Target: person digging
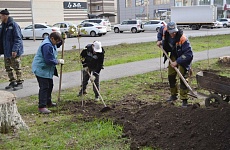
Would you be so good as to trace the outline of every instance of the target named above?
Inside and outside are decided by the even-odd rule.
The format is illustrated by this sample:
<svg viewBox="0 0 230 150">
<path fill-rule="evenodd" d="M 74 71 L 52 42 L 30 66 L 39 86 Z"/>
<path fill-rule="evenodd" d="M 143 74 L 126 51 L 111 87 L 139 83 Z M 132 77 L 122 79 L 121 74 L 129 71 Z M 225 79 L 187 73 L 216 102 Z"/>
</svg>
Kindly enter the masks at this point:
<svg viewBox="0 0 230 150">
<path fill-rule="evenodd" d="M 168 79 L 170 87 L 171 96 L 165 101 L 170 102 L 172 102 L 178 99 L 177 78 L 177 73 L 175 69 L 176 66 L 186 81 L 188 81 L 189 73 L 191 69 L 191 65 L 193 58 L 193 53 L 192 48 L 188 39 L 183 33 L 183 31 L 177 28 L 177 26 L 175 22 L 169 22 L 166 26 L 162 26 L 159 31 L 157 35 L 157 46 L 161 47 L 162 48 L 168 53 L 170 53 L 170 58 L 172 61 L 172 63 L 169 63 L 168 70 Z M 180 98 L 182 101 L 182 107 L 187 107 L 188 102 L 188 93 L 189 91 L 187 87 L 184 82 L 180 78 Z M 164 63 L 166 61 L 166 57 L 165 56 L 165 60 Z"/>
<path fill-rule="evenodd" d="M 96 87 L 97 87 L 97 90 L 93 85 L 93 89 L 95 96 L 95 101 L 98 101 L 99 99 L 99 94 L 97 91 L 98 88 L 99 91 L 99 77 L 101 69 L 103 69 L 104 58 L 104 54 L 105 52 L 102 46 L 100 41 L 94 41 L 93 44 L 88 44 L 85 48 L 80 54 L 81 60 L 83 67 L 82 73 L 83 73 L 82 87 L 78 94 L 78 96 L 82 96 L 86 94 L 87 94 L 86 89 L 89 80 L 92 82 L 94 82 Z"/>
</svg>

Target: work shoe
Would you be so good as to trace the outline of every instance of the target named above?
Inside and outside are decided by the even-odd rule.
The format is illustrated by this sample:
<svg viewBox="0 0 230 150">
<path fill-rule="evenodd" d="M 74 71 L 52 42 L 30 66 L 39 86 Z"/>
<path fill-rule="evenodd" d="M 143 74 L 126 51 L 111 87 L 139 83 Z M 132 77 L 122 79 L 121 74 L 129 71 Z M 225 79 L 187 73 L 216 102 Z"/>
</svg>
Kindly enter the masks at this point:
<svg viewBox="0 0 230 150">
<path fill-rule="evenodd" d="M 169 97 L 166 101 L 168 102 L 172 102 L 178 99 L 176 95 L 173 95 Z"/>
<path fill-rule="evenodd" d="M 95 101 L 99 101 L 100 100 L 99 97 L 95 97 Z"/>
<path fill-rule="evenodd" d="M 57 103 L 50 103 L 52 104 L 47 104 L 48 109 L 49 108 L 53 107 L 57 107 Z"/>
<path fill-rule="evenodd" d="M 188 106 L 188 104 L 187 99 L 183 99 L 185 100 L 182 100 L 182 106 L 183 108 L 187 108 Z"/>
<path fill-rule="evenodd" d="M 17 84 L 14 80 L 12 83 L 11 81 L 9 85 L 5 87 L 5 89 L 9 89 L 14 88 Z"/>
<path fill-rule="evenodd" d="M 23 88 L 23 84 L 21 83 L 17 83 L 13 88 L 14 91 L 19 90 Z"/>
<path fill-rule="evenodd" d="M 85 91 L 82 92 L 81 90 L 77 96 L 79 97 L 87 94 L 87 92 Z"/>
<path fill-rule="evenodd" d="M 52 112 L 46 108 L 40 108 L 37 110 L 41 113 L 46 114 L 48 114 Z"/>
</svg>

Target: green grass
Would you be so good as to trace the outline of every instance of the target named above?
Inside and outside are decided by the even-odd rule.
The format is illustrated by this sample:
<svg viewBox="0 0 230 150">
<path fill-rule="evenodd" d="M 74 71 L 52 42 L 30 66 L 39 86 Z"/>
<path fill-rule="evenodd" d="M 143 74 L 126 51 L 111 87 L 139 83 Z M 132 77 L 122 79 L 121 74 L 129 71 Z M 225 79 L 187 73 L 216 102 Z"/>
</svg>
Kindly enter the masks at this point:
<svg viewBox="0 0 230 150">
<path fill-rule="evenodd" d="M 46 149 L 57 150 L 70 149 L 74 150 L 91 149 L 106 149 L 107 146 L 113 149 L 121 147 L 127 147 L 122 140 L 118 138 L 122 133 L 122 126 L 114 125 L 112 121 L 95 120 L 91 122 L 84 122 L 79 120 L 78 123 L 71 121 L 71 116 L 53 114 L 46 117 L 35 118 L 33 121 L 33 125 L 30 126 L 30 132 L 20 132 L 18 137 L 13 139 L 13 142 L 5 137 L 2 142 L 6 144 L 1 144 L 0 149 L 6 149 L 19 150 L 30 149 L 37 150 Z M 116 147 L 113 146 L 116 145 Z"/>
<path fill-rule="evenodd" d="M 7 150 L 5 149 L 20 150 L 28 149 L 39 150 L 47 149 L 56 150 L 70 149 L 77 150 L 90 150 L 94 149 L 107 150 L 116 150 L 120 149 L 125 150 L 129 150 L 129 139 L 118 138 L 122 135 L 122 126 L 115 124 L 108 118 L 108 120 L 103 120 L 96 118 L 86 121 L 84 120 L 82 115 L 70 114 L 70 110 L 57 112 L 47 115 L 42 115 L 37 113 L 37 104 L 38 100 L 37 96 L 31 96 L 17 101 L 18 110 L 28 126 L 30 127 L 29 132 L 21 130 L 18 134 L 0 134 L 0 149 Z M 140 100 L 150 102 L 164 102 L 167 97 L 165 97 L 169 91 L 164 88 L 158 87 L 159 83 L 168 83 L 167 78 L 167 70 L 165 69 L 161 71 L 156 71 L 144 74 L 107 81 L 101 82 L 101 93 L 103 97 L 108 105 L 114 102 L 126 99 L 130 97 Z M 229 67 L 225 67 L 217 63 L 218 59 L 211 59 L 208 61 L 206 60 L 197 62 L 193 64 L 194 73 L 189 83 L 193 88 L 197 86 L 195 78 L 195 74 L 199 71 L 204 69 L 219 70 L 218 74 L 230 77 L 229 71 L 230 71 Z M 78 87 L 62 90 L 60 108 L 70 101 L 81 101 L 81 98 L 77 97 L 76 94 L 80 88 Z M 89 85 L 88 90 L 88 95 L 84 96 L 84 100 L 93 99 L 93 93 L 92 86 Z M 204 100 L 198 99 L 194 100 L 190 100 L 189 103 L 200 102 L 200 103 Z M 57 100 L 58 93 L 53 93 L 53 100 Z M 153 148 L 145 147 L 142 150 L 150 150 Z M 180 100 L 176 104 L 177 106 L 181 105 Z M 208 92 L 203 90 L 202 90 L 202 92 Z M 56 110 L 54 107 L 52 110 Z"/>
<path fill-rule="evenodd" d="M 104 65 L 107 66 L 115 65 L 120 64 L 131 62 L 144 60 L 148 59 L 155 58 L 162 56 L 161 51 L 156 45 L 156 42 L 144 42 L 146 43 L 141 43 L 131 44 L 123 43 L 118 45 L 112 46 L 108 46 L 104 47 L 106 52 L 105 55 L 105 60 Z M 189 39 L 191 43 L 194 52 L 198 52 L 200 51 L 218 48 L 228 46 L 230 42 L 229 35 L 214 35 L 216 36 L 196 37 L 190 37 Z M 63 68 L 63 72 L 70 72 L 80 70 L 81 66 L 79 62 L 79 50 L 72 50 L 68 51 L 65 51 L 64 55 L 65 63 L 64 67 Z M 23 75 L 25 79 L 31 78 L 35 78 L 31 71 L 31 65 L 34 55 L 28 55 L 22 57 L 22 63 Z M 0 72 L 0 84 L 1 82 L 5 82 L 9 79 L 4 71 L 4 65 L 3 61 L 0 61 L 0 67 L 1 65 Z M 58 56 L 61 56 L 60 52 Z M 59 65 L 58 68 L 60 70 Z"/>
</svg>

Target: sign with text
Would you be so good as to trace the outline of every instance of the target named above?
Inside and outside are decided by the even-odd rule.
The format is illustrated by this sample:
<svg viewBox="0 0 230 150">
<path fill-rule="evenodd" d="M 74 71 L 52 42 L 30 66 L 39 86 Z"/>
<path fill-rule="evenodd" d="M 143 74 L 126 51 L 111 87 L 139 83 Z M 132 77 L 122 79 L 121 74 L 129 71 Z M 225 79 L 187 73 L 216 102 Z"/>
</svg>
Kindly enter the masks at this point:
<svg viewBox="0 0 230 150">
<path fill-rule="evenodd" d="M 63 2 L 64 9 L 87 9 L 87 2 Z"/>
</svg>

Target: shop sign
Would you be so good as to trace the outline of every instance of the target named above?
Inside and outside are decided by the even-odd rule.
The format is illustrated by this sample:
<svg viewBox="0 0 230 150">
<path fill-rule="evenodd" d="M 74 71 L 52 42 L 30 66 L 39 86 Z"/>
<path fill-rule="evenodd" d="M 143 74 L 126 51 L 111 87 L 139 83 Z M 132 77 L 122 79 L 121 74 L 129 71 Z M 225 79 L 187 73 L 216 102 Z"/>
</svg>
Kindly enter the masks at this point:
<svg viewBox="0 0 230 150">
<path fill-rule="evenodd" d="M 63 2 L 64 9 L 87 9 L 87 2 Z"/>
</svg>

